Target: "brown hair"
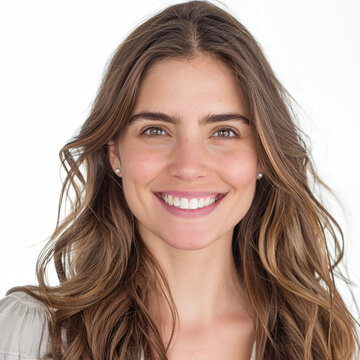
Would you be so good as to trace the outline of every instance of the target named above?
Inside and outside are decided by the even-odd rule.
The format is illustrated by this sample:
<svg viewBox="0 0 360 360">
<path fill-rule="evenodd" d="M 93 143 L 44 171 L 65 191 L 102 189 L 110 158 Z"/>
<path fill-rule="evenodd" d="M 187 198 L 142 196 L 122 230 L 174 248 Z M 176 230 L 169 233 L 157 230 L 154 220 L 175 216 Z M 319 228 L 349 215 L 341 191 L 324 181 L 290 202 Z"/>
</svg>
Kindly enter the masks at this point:
<svg viewBox="0 0 360 360">
<path fill-rule="evenodd" d="M 21 287 L 46 304 L 51 315 L 52 358 L 57 359 L 140 359 L 142 352 L 146 359 L 167 359 L 167 347 L 162 341 L 159 330 L 150 315 L 148 307 L 149 293 L 162 283 L 164 293 L 169 291 L 165 275 L 141 239 L 123 193 L 121 180 L 112 172 L 107 155 L 107 143 L 118 138 L 130 117 L 142 77 L 150 66 L 161 59 L 174 58 L 190 58 L 201 52 L 220 59 L 233 73 L 248 103 L 258 157 L 265 176 L 258 183 L 254 200 L 248 213 L 234 228 L 233 253 L 236 266 L 255 316 L 257 359 L 337 359 L 345 360 L 354 357 L 357 342 L 355 321 L 347 309 L 335 285 L 334 274 L 343 255 L 343 237 L 340 227 L 315 196 L 309 185 L 312 181 L 324 186 L 314 171 L 304 142 L 292 114 L 290 97 L 275 76 L 254 38 L 235 18 L 207 1 L 190 1 L 169 7 L 135 29 L 120 46 L 112 58 L 89 116 L 76 137 L 62 148 L 60 156 L 67 173 L 60 199 L 58 223 L 49 243 L 38 259 L 37 270 L 39 286 Z M 53 257 L 60 285 L 51 287 L 46 280 L 46 268 Z M 71 212 L 60 222 L 60 209 L 70 192 L 72 201 Z M 176 307 L 170 295 L 168 302 L 176 323 Z M 334 255 L 329 251 L 330 241 L 335 250 Z M 67 337 L 62 339 L 64 329 Z"/>
</svg>

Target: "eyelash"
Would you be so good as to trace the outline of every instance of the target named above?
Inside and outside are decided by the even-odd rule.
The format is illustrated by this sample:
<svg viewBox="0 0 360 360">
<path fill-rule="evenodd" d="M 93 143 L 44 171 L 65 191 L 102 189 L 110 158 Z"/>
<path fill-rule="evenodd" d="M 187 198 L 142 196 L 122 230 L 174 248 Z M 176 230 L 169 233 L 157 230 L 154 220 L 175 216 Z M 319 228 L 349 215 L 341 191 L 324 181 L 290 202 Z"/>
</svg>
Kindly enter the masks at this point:
<svg viewBox="0 0 360 360">
<path fill-rule="evenodd" d="M 233 139 L 240 136 L 239 132 L 238 130 L 234 128 L 229 126 L 224 126 L 226 127 L 222 127 L 216 130 L 216 132 L 227 130 L 227 131 L 231 131 L 236 135 L 234 136 L 216 136 L 216 137 L 228 139 Z M 153 135 L 145 134 L 146 131 L 153 128 L 162 130 L 163 131 L 167 131 L 161 126 L 156 125 L 152 125 L 144 128 L 140 130 L 141 135 L 144 136 L 150 137 L 150 138 L 158 136 L 163 136 L 161 135 Z"/>
</svg>

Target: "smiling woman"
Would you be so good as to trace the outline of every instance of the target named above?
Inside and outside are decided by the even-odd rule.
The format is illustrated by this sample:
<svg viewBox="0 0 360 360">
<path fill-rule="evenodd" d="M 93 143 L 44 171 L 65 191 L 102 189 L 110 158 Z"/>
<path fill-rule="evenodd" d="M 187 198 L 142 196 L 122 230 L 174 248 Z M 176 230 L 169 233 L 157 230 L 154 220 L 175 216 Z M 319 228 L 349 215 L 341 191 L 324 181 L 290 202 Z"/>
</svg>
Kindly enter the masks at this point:
<svg viewBox="0 0 360 360">
<path fill-rule="evenodd" d="M 67 172 L 61 197 L 72 196 L 73 204 L 70 214 L 58 224 L 49 244 L 40 255 L 37 268 L 39 285 L 13 288 L 0 303 L 0 359 L 16 358 L 91 359 L 156 359 L 167 360 L 194 359 L 349 360 L 355 356 L 358 342 L 353 319 L 335 286 L 334 273 L 343 255 L 341 244 L 342 234 L 340 227 L 309 188 L 312 181 L 323 184 L 314 171 L 300 130 L 294 124 L 287 93 L 276 78 L 253 37 L 235 18 L 206 1 L 190 1 L 169 7 L 135 29 L 116 51 L 108 68 L 91 112 L 78 135 L 61 149 L 62 163 Z M 50 260 L 54 260 L 60 284 L 52 287 L 46 280 L 46 269 Z M 333 255 L 329 251 L 330 244 L 337 250 Z"/>
<path fill-rule="evenodd" d="M 164 242 L 171 246 L 163 250 L 172 252 L 172 248 L 179 249 L 196 250 L 217 243 L 217 246 L 228 246 L 228 256 L 231 256 L 231 239 L 234 228 L 248 211 L 254 197 L 257 175 L 261 170 L 258 164 L 252 127 L 247 119 L 247 106 L 232 74 L 222 62 L 207 55 L 197 55 L 185 61 L 176 59 L 159 62 L 151 67 L 142 81 L 134 107 L 132 121 L 116 142 L 111 142 L 109 150 L 110 160 L 113 169 L 121 168 L 122 183 L 127 203 L 135 216 L 140 234 L 147 246 L 152 248 L 154 254 L 160 254 L 157 242 Z M 169 255 L 165 253 L 158 257 L 161 263 Z M 225 263 L 232 264 L 229 257 Z"/>
</svg>

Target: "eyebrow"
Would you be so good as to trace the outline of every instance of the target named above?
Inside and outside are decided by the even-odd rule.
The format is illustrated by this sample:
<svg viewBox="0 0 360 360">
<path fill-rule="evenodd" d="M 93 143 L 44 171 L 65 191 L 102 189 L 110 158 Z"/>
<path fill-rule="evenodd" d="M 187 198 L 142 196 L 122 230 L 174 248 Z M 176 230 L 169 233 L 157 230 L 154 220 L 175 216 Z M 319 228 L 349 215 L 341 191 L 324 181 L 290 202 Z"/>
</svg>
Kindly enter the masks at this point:
<svg viewBox="0 0 360 360">
<path fill-rule="evenodd" d="M 181 119 L 176 116 L 171 116 L 164 113 L 158 112 L 141 112 L 135 114 L 131 116 L 128 123 L 130 124 L 141 118 L 149 120 L 158 120 L 170 123 L 177 125 L 181 124 Z M 210 123 L 226 121 L 233 120 L 239 120 L 243 122 L 250 123 L 249 119 L 242 115 L 238 113 L 225 113 L 223 114 L 211 114 L 207 115 L 200 119 L 199 124 L 202 125 Z"/>
</svg>

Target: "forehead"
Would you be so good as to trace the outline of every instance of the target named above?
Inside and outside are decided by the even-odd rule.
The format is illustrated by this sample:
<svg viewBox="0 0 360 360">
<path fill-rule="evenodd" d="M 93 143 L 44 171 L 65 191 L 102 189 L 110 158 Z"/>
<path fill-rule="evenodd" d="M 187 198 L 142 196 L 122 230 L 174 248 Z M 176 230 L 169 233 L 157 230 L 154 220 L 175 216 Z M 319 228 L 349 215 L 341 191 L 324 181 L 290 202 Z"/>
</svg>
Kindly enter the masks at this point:
<svg viewBox="0 0 360 360">
<path fill-rule="evenodd" d="M 159 61 L 149 67 L 142 79 L 134 108 L 134 112 L 141 111 L 151 111 L 174 112 L 180 116 L 181 113 L 188 114 L 191 112 L 193 115 L 202 113 L 206 110 L 207 113 L 215 112 L 234 111 L 241 112 L 245 117 L 247 113 L 247 107 L 242 92 L 237 83 L 235 76 L 223 62 L 207 55 L 198 55 L 190 59 L 174 59 L 172 58 Z"/>
</svg>

